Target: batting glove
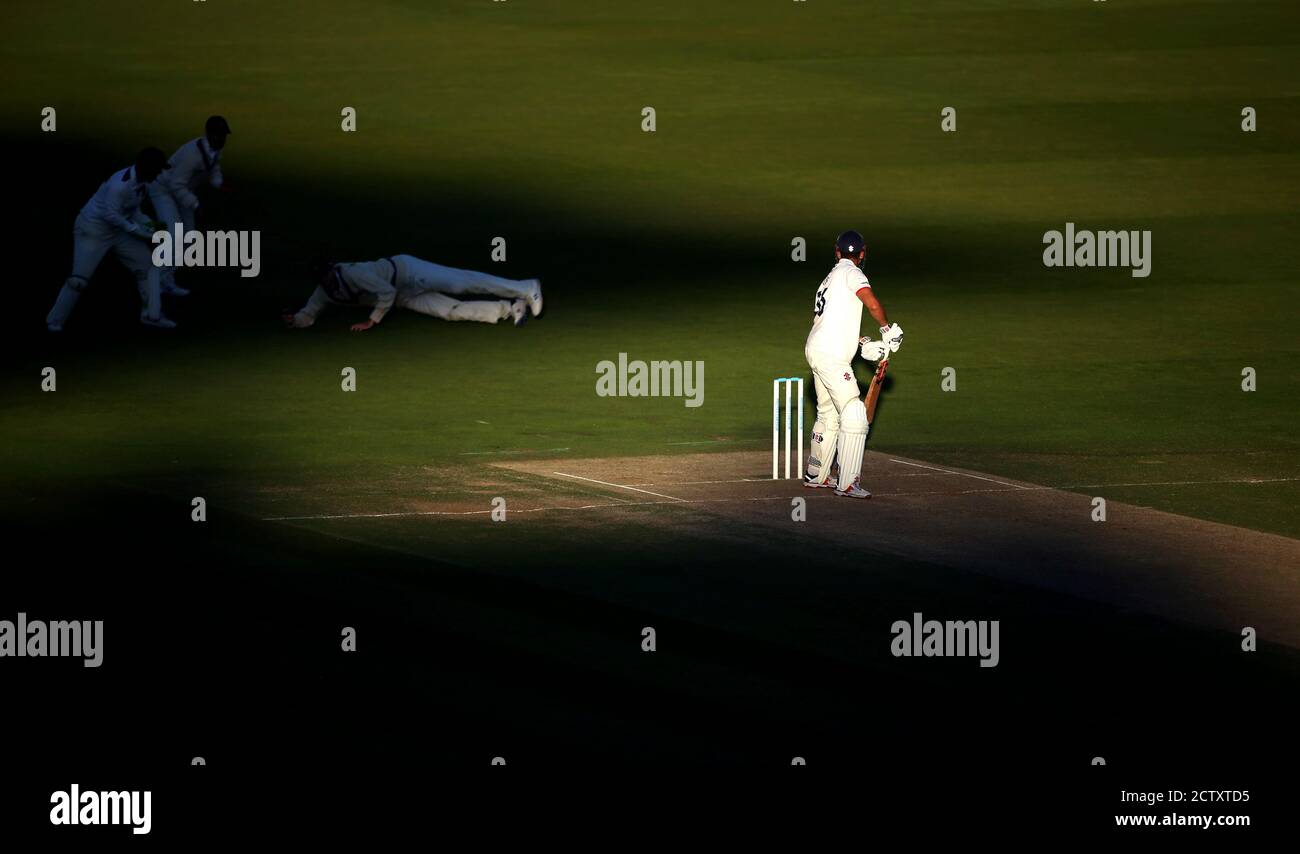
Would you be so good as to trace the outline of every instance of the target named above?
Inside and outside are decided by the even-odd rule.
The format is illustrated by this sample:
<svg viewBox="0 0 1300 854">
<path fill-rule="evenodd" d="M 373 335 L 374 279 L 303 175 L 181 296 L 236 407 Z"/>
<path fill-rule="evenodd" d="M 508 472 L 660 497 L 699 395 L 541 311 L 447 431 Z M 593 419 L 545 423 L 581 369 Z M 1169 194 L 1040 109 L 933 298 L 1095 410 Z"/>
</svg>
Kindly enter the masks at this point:
<svg viewBox="0 0 1300 854">
<path fill-rule="evenodd" d="M 890 352 L 896 352 L 900 348 L 903 337 L 903 330 L 895 322 L 888 327 L 881 327 L 882 341 L 887 347 Z"/>
<path fill-rule="evenodd" d="M 860 340 L 862 357 L 866 360 L 872 362 L 880 361 L 888 351 L 886 344 L 882 341 L 874 341 L 865 337 Z"/>
</svg>

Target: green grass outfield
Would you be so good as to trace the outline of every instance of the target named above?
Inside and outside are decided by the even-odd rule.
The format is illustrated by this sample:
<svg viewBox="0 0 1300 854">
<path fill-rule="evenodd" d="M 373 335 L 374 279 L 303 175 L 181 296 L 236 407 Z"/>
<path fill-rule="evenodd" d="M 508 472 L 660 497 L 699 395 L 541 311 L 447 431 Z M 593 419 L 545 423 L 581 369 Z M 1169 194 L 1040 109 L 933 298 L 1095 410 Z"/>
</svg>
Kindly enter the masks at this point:
<svg viewBox="0 0 1300 854">
<path fill-rule="evenodd" d="M 32 211 L 29 252 L 20 263 L 0 416 L 0 454 L 11 485 L 36 480 L 77 491 L 89 478 L 191 495 L 187 480 L 242 491 L 288 483 L 390 483 L 392 473 L 481 459 L 469 452 L 595 456 L 763 447 L 769 440 L 771 378 L 800 371 L 810 308 L 835 233 L 856 226 L 869 238 L 867 270 L 890 313 L 907 331 L 871 447 L 1300 537 L 1300 444 L 1293 424 L 1300 384 L 1294 301 L 1300 257 L 1300 11 L 1289 2 L 722 2 L 487 2 L 136 2 L 6 3 L 0 131 L 42 188 L 23 199 Z M 72 217 L 101 180 L 146 143 L 173 150 L 216 111 L 234 126 L 224 170 L 240 191 L 216 205 L 222 225 L 263 230 L 263 277 L 204 274 L 170 337 L 135 329 L 132 290 L 108 261 L 63 339 L 49 340 L 39 322 L 68 267 Z M 351 260 L 407 252 L 455 265 L 544 278 L 548 311 L 522 330 L 445 323 L 396 310 L 375 333 L 348 334 L 349 312 L 334 312 L 304 334 L 279 330 L 275 312 L 311 292 L 301 270 L 310 253 L 327 244 Z M 1041 234 L 1069 221 L 1087 229 L 1152 229 L 1155 272 L 1043 268 Z M 598 399 L 595 364 L 618 356 L 705 361 L 705 406 L 690 409 L 678 399 Z M 489 240 L 508 238 L 509 263 L 489 265 Z M 38 133 L 41 106 L 58 108 L 58 133 Z M 58 367 L 59 392 L 39 392 L 39 368 Z M 338 391 L 342 366 L 359 370 L 359 392 Z M 358 109 L 358 133 L 339 132 L 341 107 Z M 1238 129 L 1243 105 L 1259 110 L 1258 133 Z M 958 132 L 940 133 L 939 110 L 958 109 Z M 812 245 L 806 264 L 788 257 L 793 236 Z M 657 109 L 657 133 L 640 132 L 642 107 Z M 1258 392 L 1239 390 L 1244 366 L 1258 371 Z M 957 392 L 940 391 L 942 368 L 957 369 Z"/>
</svg>

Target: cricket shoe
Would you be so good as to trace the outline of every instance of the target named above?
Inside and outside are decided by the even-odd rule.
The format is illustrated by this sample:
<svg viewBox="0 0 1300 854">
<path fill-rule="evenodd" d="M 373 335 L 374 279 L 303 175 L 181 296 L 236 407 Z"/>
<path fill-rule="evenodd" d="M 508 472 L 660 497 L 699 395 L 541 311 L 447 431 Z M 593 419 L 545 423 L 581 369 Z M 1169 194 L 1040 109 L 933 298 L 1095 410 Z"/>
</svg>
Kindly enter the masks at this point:
<svg viewBox="0 0 1300 854">
<path fill-rule="evenodd" d="M 868 499 L 872 497 L 871 493 L 866 489 L 861 486 L 859 481 L 856 477 L 846 490 L 838 487 L 834 490 L 834 495 L 842 497 L 846 497 L 862 499 Z"/>
<path fill-rule="evenodd" d="M 826 482 L 819 482 L 818 480 L 812 479 L 809 475 L 805 474 L 803 478 L 803 486 L 807 488 L 837 488 L 836 478 L 833 476 L 829 476 Z"/>
<path fill-rule="evenodd" d="M 539 279 L 533 279 L 531 287 L 525 298 L 532 315 L 537 316 L 541 313 L 543 305 L 543 298 Z"/>
<path fill-rule="evenodd" d="M 155 317 L 150 317 L 146 315 L 141 315 L 140 320 L 142 325 L 165 329 L 175 329 L 178 324 L 162 315 Z"/>
<path fill-rule="evenodd" d="M 162 294 L 167 294 L 178 297 L 184 297 L 190 295 L 190 290 L 179 286 L 174 283 L 166 282 L 159 287 Z"/>
<path fill-rule="evenodd" d="M 518 299 L 513 301 L 510 308 L 510 314 L 516 327 L 523 326 L 529 317 L 527 303 L 522 299 Z"/>
</svg>

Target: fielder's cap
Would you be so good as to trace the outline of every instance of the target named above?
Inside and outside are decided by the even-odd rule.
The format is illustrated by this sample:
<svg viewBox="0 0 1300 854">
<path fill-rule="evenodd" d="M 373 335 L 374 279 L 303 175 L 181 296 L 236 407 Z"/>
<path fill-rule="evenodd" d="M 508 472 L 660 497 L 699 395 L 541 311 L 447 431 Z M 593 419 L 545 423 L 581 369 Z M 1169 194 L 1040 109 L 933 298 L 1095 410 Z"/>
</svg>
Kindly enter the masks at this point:
<svg viewBox="0 0 1300 854">
<path fill-rule="evenodd" d="M 865 242 L 861 234 L 854 230 L 848 230 L 839 235 L 836 241 L 836 247 L 843 256 L 856 255 L 865 249 Z"/>
<path fill-rule="evenodd" d="M 148 169 L 153 169 L 160 171 L 171 168 L 171 166 L 162 150 L 155 147 L 146 147 L 140 151 L 136 159 L 136 166 Z"/>
<path fill-rule="evenodd" d="M 209 135 L 228 135 L 232 133 L 229 125 L 226 119 L 219 115 L 213 115 L 206 120 L 205 127 L 205 133 Z"/>
</svg>

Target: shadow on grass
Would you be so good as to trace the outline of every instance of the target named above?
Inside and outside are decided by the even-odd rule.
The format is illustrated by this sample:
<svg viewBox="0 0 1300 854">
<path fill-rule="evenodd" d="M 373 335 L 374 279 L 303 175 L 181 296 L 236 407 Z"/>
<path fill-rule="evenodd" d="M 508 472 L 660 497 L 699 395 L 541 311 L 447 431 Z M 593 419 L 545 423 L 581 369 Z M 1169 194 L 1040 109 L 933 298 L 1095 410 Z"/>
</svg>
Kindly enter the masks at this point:
<svg viewBox="0 0 1300 854">
<path fill-rule="evenodd" d="M 237 147 L 232 149 L 227 170 L 237 192 L 206 194 L 202 227 L 262 231 L 262 272 L 258 278 L 240 279 L 236 270 L 189 270 L 181 274 L 196 291 L 191 299 L 171 306 L 190 336 L 201 334 L 214 346 L 219 339 L 244 337 L 248 328 L 276 317 L 282 307 L 303 303 L 313 287 L 308 272 L 311 257 L 323 250 L 346 260 L 366 260 L 396 253 L 415 254 L 447 265 L 486 270 L 510 277 L 541 276 L 549 293 L 568 301 L 600 306 L 612 301 L 652 311 L 663 299 L 688 304 L 706 288 L 709 301 L 726 300 L 717 288 L 734 288 L 736 311 L 768 289 L 810 294 L 832 259 L 829 245 L 844 223 L 789 223 L 775 212 L 767 234 L 730 228 L 726 222 L 694 220 L 687 210 L 674 227 L 648 228 L 553 205 L 551 200 L 518 194 L 509 186 L 468 186 L 454 175 L 402 184 L 368 185 L 326 174 L 312 184 L 240 169 Z M 23 137 L 4 140 L 12 161 L 25 164 L 27 220 L 41 225 L 22 232 L 24 247 L 9 275 L 23 286 L 12 290 L 18 334 L 8 336 L 4 346 L 21 354 L 46 337 L 42 320 L 67 274 L 71 259 L 71 229 L 78 210 L 108 175 L 130 162 L 134 153 L 59 134 L 59 139 Z M 922 288 L 944 287 L 995 265 L 1006 275 L 1006 229 L 976 227 L 959 234 L 884 223 L 873 233 L 872 274 L 888 280 L 907 275 Z M 141 338 L 134 285 L 112 257 L 105 259 L 68 326 L 69 346 L 103 350 L 132 349 Z M 810 238 L 809 262 L 796 265 L 789 256 L 792 229 Z M 495 265 L 488 258 L 494 236 L 507 236 L 509 262 Z"/>
</svg>

